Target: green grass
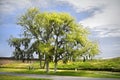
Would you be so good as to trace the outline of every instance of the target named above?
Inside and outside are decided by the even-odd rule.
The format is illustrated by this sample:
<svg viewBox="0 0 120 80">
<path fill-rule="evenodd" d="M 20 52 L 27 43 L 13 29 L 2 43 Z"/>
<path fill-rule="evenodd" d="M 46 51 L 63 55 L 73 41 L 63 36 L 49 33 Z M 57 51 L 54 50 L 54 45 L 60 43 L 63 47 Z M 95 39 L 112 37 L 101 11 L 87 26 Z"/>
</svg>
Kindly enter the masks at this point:
<svg viewBox="0 0 120 80">
<path fill-rule="evenodd" d="M 51 80 L 49 79 L 41 79 L 31 78 L 25 77 L 13 76 L 0 74 L 0 80 Z"/>
<path fill-rule="evenodd" d="M 115 71 L 120 72 L 120 58 L 115 58 L 113 59 L 99 60 L 95 60 L 83 62 L 82 61 L 74 62 L 69 62 L 66 64 L 61 63 L 59 62 L 58 64 L 58 68 L 61 69 L 76 69 L 74 68 L 85 70 L 95 70 L 99 71 L 97 70 L 102 71 Z"/>
<path fill-rule="evenodd" d="M 67 64 L 63 64 L 61 60 L 60 62 L 59 60 L 57 68 L 60 69 L 56 72 L 58 73 L 54 73 L 54 71 L 52 69 L 54 68 L 54 64 L 52 61 L 50 64 L 50 73 L 49 73 L 46 75 L 58 75 L 62 76 L 60 75 L 65 76 L 76 76 L 91 77 L 99 77 L 103 78 L 101 77 L 108 78 L 120 78 L 120 57 L 118 58 L 111 59 L 101 60 L 95 60 L 83 62 L 82 61 L 74 62 L 68 62 Z M 23 63 L 20 61 L 12 61 L 10 62 L 6 63 L 8 64 L 4 64 L 0 65 L 1 69 L 0 67 L 0 72 L 11 72 L 20 73 L 35 74 L 46 74 L 45 69 L 44 71 L 44 69 L 39 69 L 39 62 L 37 61 L 35 61 L 31 63 Z M 29 66 L 33 66 L 34 68 L 34 70 L 28 70 Z M 78 71 L 75 71 L 75 69 L 78 69 Z"/>
<path fill-rule="evenodd" d="M 4 68 L 0 68 L 0 72 L 10 72 L 19 73 L 34 74 L 39 74 L 52 75 L 67 76 L 74 76 L 87 77 L 102 78 L 120 78 L 120 73 L 118 72 L 114 72 L 100 71 L 92 71 L 80 70 L 76 71 L 72 70 L 58 70 L 55 74 L 53 70 L 50 70 L 50 72 L 46 74 L 45 70 L 41 69 L 32 70 L 24 69 L 14 69 Z"/>
<path fill-rule="evenodd" d="M 60 62 L 59 60 L 57 68 L 61 70 L 74 70 L 76 68 L 82 70 L 90 70 L 105 71 L 113 71 L 120 72 L 120 57 L 118 58 L 111 59 L 101 60 L 95 60 L 83 62 L 82 61 L 74 62 L 68 62 L 67 64 L 63 64 L 61 60 Z M 39 69 L 39 62 L 37 61 L 35 61 L 31 63 L 23 63 L 20 61 L 15 61 L 11 62 L 9 64 L 9 62 L 6 64 L 0 65 L 0 67 L 5 68 L 9 68 L 24 69 L 28 69 L 29 66 L 33 66 L 35 69 Z M 54 68 L 54 63 L 52 62 L 51 61 L 50 66 L 51 69 Z"/>
<path fill-rule="evenodd" d="M 15 61 L 11 62 L 9 64 L 9 62 L 6 64 L 0 65 L 0 67 L 8 68 L 12 68 L 25 69 L 29 67 L 29 66 L 33 66 L 35 68 L 39 68 L 39 62 L 29 63 L 23 63 L 20 61 Z"/>
</svg>

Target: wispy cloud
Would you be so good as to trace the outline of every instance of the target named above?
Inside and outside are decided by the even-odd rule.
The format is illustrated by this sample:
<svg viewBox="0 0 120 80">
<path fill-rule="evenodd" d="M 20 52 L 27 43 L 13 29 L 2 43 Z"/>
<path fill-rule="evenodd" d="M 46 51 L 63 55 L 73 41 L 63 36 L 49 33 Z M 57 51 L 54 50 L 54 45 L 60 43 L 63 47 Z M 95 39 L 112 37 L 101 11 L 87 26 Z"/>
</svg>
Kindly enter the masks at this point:
<svg viewBox="0 0 120 80">
<path fill-rule="evenodd" d="M 73 7 L 76 11 L 77 12 L 79 13 L 80 12 L 92 9 L 102 7 L 103 5 L 101 1 L 97 0 L 60 0 L 58 1 L 63 2 Z"/>
<path fill-rule="evenodd" d="M 26 7 L 31 5 L 30 1 L 28 0 L 1 0 L 0 3 L 0 7 L 1 13 L 5 14 L 9 14 L 15 12 L 13 11 L 18 10 L 22 8 L 26 8 Z"/>
<path fill-rule="evenodd" d="M 0 7 L 1 13 L 8 14 L 12 13 L 17 10 L 24 9 L 26 9 L 30 7 L 36 7 L 43 8 L 47 8 L 51 7 L 55 5 L 55 6 L 59 4 L 59 2 L 58 4 L 56 0 L 55 1 L 49 0 L 0 0 Z"/>
<path fill-rule="evenodd" d="M 97 26 L 93 28 L 92 28 L 95 33 L 97 32 L 97 34 L 98 32 L 97 37 L 120 37 L 120 25 L 118 24 L 119 25 L 115 24 L 108 24 L 110 25 L 105 25 Z"/>
<path fill-rule="evenodd" d="M 27 9 L 31 7 L 46 8 L 52 7 L 53 5 L 53 0 L 51 3 L 51 0 L 45 0 L 47 1 L 41 0 L 0 0 L 0 25 L 4 23 L 9 23 L 4 21 L 8 21 L 6 20 L 8 17 L 14 17 L 12 16 L 16 17 Z M 14 18 L 10 18 L 12 19 Z"/>
<path fill-rule="evenodd" d="M 94 30 L 98 30 L 99 31 L 99 35 L 97 36 L 102 37 L 120 37 L 120 15 L 119 17 L 120 12 L 119 7 L 120 9 L 120 4 L 119 6 L 120 0 L 60 0 L 58 1 L 63 1 L 67 3 L 73 7 L 76 11 L 78 13 L 85 11 L 92 11 L 93 15 L 92 15 L 89 17 L 79 22 L 80 23 L 87 27 L 88 27 Z"/>
<path fill-rule="evenodd" d="M 67 5 L 71 7 L 75 10 L 75 13 L 87 12 L 91 14 L 91 15 L 84 19 L 81 19 L 83 20 L 78 22 L 80 23 L 87 27 L 92 29 L 93 30 L 98 32 L 98 37 L 120 37 L 120 15 L 119 17 L 120 12 L 119 7 L 120 7 L 119 2 L 120 4 L 120 0 L 53 0 L 55 1 L 51 0 L 1 0 L 0 3 L 0 12 L 1 10 L 0 15 L 1 13 L 0 17 L 1 19 L 2 15 L 8 14 L 12 14 L 19 10 L 23 10 L 28 8 L 30 7 L 34 7 L 45 8 L 43 9 L 48 8 L 57 7 L 59 5 Z M 0 18 L 0 23 L 2 23 L 2 21 Z"/>
<path fill-rule="evenodd" d="M 0 0 L 0 40 L 1 42 L 0 47 L 1 47 L 0 51 L 1 55 L 0 56 L 10 56 L 10 53 L 12 49 L 10 49 L 6 43 L 6 41 L 9 37 L 10 35 L 17 36 L 21 32 L 19 26 L 15 25 L 16 17 L 23 13 L 30 7 L 37 7 L 41 9 L 41 11 L 56 11 L 60 12 L 61 11 L 68 12 L 77 18 L 77 21 L 87 27 L 91 29 L 92 33 L 95 37 L 95 39 L 99 39 L 100 43 L 101 50 L 104 54 L 100 55 L 103 57 L 107 57 L 109 56 L 111 57 L 116 56 L 120 56 L 119 52 L 120 48 L 120 15 L 119 17 L 120 12 L 119 7 L 120 7 L 119 2 L 120 4 L 120 0 Z M 1 48 L 3 47 L 4 49 L 6 46 L 8 51 L 4 52 L 5 50 Z M 6 54 L 6 55 L 4 54 L 5 52 Z M 93 35 L 92 37 L 94 38 Z M 102 37 L 104 38 L 101 38 Z M 115 43 L 112 43 L 113 42 Z"/>
</svg>

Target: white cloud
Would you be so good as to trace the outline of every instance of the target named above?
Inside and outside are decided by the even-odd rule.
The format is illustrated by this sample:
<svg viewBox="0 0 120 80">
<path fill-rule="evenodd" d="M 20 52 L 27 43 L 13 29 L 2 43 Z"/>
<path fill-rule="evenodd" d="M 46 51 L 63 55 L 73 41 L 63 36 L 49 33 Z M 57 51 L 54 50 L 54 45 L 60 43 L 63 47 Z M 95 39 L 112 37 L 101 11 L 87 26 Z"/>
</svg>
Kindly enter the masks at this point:
<svg viewBox="0 0 120 80">
<path fill-rule="evenodd" d="M 120 7 L 118 3 L 120 2 L 114 1 L 116 2 L 112 2 L 108 1 L 110 2 L 106 3 L 106 7 L 104 8 L 102 13 L 95 14 L 95 15 L 88 18 L 82 21 L 79 22 L 81 23 L 86 26 L 87 26 L 92 29 L 96 29 L 95 28 L 102 31 L 99 32 L 99 36 L 102 37 L 120 37 L 120 18 L 119 13 L 120 15 L 119 7 Z"/>
<path fill-rule="evenodd" d="M 120 50 L 120 41 L 119 43 L 115 43 L 113 46 L 118 49 Z"/>
<path fill-rule="evenodd" d="M 1 15 L 2 13 L 5 14 L 9 14 L 13 13 L 18 10 L 22 9 L 26 9 L 30 7 L 35 7 L 44 8 L 48 8 L 48 6 L 52 5 L 50 0 L 45 0 L 47 1 L 41 0 L 2 0 L 0 1 L 0 5 Z"/>
<path fill-rule="evenodd" d="M 78 13 L 84 11 L 88 11 L 94 9 L 94 8 L 99 8 L 98 11 L 97 9 L 95 9 L 97 10 L 92 13 L 95 14 L 91 16 L 86 19 L 83 20 L 78 23 L 80 23 L 87 27 L 88 27 L 94 30 L 98 30 L 99 31 L 99 35 L 97 36 L 102 37 L 120 37 L 120 15 L 119 17 L 120 13 L 120 9 L 119 11 L 120 5 L 119 6 L 120 0 L 61 0 L 59 1 L 63 1 L 67 3 L 73 7 Z M 113 32 L 112 30 L 117 30 Z M 102 10 L 100 12 L 99 9 Z"/>
<path fill-rule="evenodd" d="M 16 10 L 20 10 L 18 9 L 24 8 L 31 5 L 30 1 L 28 0 L 1 0 L 0 3 L 0 7 L 1 13 L 5 14 L 9 14 L 15 11 Z"/>
<path fill-rule="evenodd" d="M 93 31 L 100 33 L 96 36 L 101 37 L 119 37 L 120 35 L 120 25 L 110 24 L 111 25 L 107 25 L 97 26 L 91 29 L 93 30 L 95 30 Z"/>
<path fill-rule="evenodd" d="M 102 4 L 101 0 L 100 1 L 98 0 L 60 0 L 58 1 L 69 3 L 67 4 L 71 6 L 75 9 L 76 9 L 77 12 L 79 12 L 91 9 L 92 8 L 103 6 L 105 4 Z"/>
<path fill-rule="evenodd" d="M 80 22 L 86 25 L 87 26 L 91 26 L 89 27 L 93 28 L 97 26 L 100 26 L 108 24 L 120 24 L 119 20 L 120 22 L 120 16 L 119 15 L 120 13 L 119 8 L 120 6 L 117 1 L 115 2 L 110 2 L 110 1 L 107 3 L 103 5 L 106 5 L 104 9 L 103 7 L 102 13 L 95 14 L 95 15 L 90 17 L 87 19 L 83 21 Z M 111 0 L 113 1 L 115 0 Z"/>
<path fill-rule="evenodd" d="M 44 9 L 52 6 L 53 4 L 52 5 L 51 0 L 43 1 L 45 0 L 0 0 L 0 25 L 3 24 L 5 24 L 5 19 L 8 19 L 9 17 L 14 15 L 16 17 L 20 16 L 18 15 L 21 14 L 27 9 L 31 7 L 33 7 L 44 8 Z"/>
<path fill-rule="evenodd" d="M 120 0 L 54 0 L 56 1 L 48 0 L 44 1 L 46 0 L 1 0 L 0 3 L 0 12 L 1 10 L 0 14 L 7 14 L 15 13 L 15 11 L 20 10 L 21 10 L 31 7 L 31 6 L 43 8 L 48 8 L 54 6 L 56 7 L 56 5 L 68 5 L 72 7 L 76 10 L 76 13 L 79 13 L 85 11 L 92 11 L 92 14 L 94 14 L 88 17 L 89 18 L 84 19 L 78 23 L 84 24 L 83 25 L 92 29 L 99 32 L 99 35 L 97 36 L 104 37 L 120 37 L 120 15 L 119 17 L 120 12 L 119 7 L 120 7 L 119 2 L 120 4 Z M 112 31 L 115 30 L 114 32 Z M 3 15 L 0 15 L 1 16 Z"/>
</svg>

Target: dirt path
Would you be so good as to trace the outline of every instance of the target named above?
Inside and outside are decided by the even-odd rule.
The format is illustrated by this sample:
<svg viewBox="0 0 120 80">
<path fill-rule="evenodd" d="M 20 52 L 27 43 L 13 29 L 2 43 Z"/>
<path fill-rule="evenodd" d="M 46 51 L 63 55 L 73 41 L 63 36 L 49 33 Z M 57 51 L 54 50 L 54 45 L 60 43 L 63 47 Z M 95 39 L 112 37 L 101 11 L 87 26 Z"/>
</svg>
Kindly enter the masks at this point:
<svg viewBox="0 0 120 80">
<path fill-rule="evenodd" d="M 56 80 L 120 80 L 120 79 L 116 79 L 106 78 L 95 78 L 81 77 L 67 76 L 61 76 L 49 75 L 45 75 L 31 74 L 22 74 L 18 73 L 4 72 L 0 72 L 0 74 L 3 74 L 15 76 L 22 76 L 36 78 L 44 78 Z"/>
</svg>

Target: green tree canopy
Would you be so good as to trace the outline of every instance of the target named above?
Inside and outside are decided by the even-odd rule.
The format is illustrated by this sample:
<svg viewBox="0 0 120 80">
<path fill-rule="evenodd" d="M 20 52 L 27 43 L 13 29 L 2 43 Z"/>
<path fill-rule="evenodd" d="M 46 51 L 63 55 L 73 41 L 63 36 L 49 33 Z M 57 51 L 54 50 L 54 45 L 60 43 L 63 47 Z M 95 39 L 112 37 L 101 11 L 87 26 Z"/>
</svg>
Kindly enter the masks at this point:
<svg viewBox="0 0 120 80">
<path fill-rule="evenodd" d="M 86 55 L 93 56 L 97 54 L 98 54 L 99 50 L 97 44 L 98 43 L 94 43 L 88 39 L 88 37 L 89 31 L 82 26 L 83 25 L 78 24 L 72 16 L 67 13 L 57 12 L 40 12 L 39 9 L 35 8 L 29 8 L 26 13 L 21 16 L 18 20 L 18 22 L 17 24 L 22 26 L 23 30 L 23 33 L 24 37 L 28 37 L 32 39 L 33 40 L 31 48 L 34 51 L 39 53 L 39 57 L 41 55 L 45 55 L 45 60 L 47 72 L 49 71 L 49 61 L 53 61 L 55 64 L 55 71 L 57 70 L 56 65 L 57 67 L 57 62 L 60 60 L 68 60 L 72 57 L 75 58 L 79 55 L 82 56 Z M 21 43 L 25 46 L 27 46 L 26 42 Z M 19 44 L 19 41 L 18 42 Z"/>
</svg>

